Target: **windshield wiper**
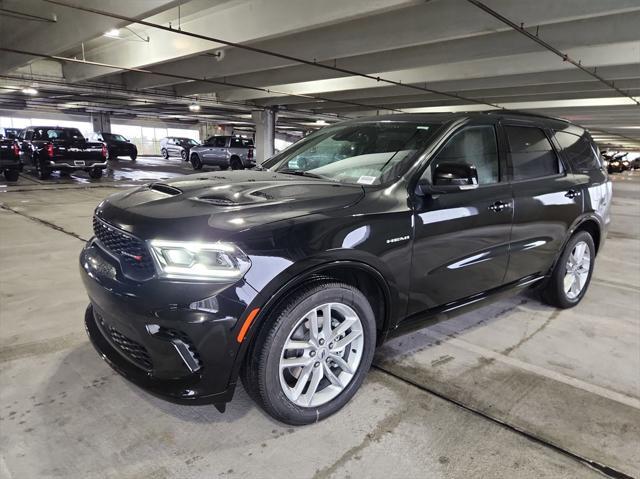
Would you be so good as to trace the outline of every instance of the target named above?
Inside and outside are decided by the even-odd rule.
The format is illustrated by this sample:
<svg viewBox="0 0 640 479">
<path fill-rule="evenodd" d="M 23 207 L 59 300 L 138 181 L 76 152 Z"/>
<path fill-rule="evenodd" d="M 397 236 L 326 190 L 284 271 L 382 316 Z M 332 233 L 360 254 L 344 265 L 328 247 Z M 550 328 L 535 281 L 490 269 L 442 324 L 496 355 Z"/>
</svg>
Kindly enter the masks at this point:
<svg viewBox="0 0 640 479">
<path fill-rule="evenodd" d="M 330 180 L 332 179 L 330 178 L 306 171 L 290 169 L 284 169 L 282 170 L 278 170 L 275 172 L 279 173 L 288 174 L 307 177 L 319 179 Z"/>
</svg>

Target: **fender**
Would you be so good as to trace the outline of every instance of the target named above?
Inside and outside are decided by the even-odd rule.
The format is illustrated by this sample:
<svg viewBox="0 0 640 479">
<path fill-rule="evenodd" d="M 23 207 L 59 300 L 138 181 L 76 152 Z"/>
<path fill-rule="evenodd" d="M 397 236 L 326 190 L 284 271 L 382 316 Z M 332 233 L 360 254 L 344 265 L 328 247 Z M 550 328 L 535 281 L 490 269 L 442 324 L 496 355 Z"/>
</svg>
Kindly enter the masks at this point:
<svg viewBox="0 0 640 479">
<path fill-rule="evenodd" d="M 575 232 L 579 229 L 581 225 L 588 221 L 595 221 L 598 226 L 600 234 L 600 241 L 598 247 L 599 247 L 603 244 L 605 237 L 605 229 L 601 218 L 593 212 L 589 212 L 578 217 L 569 228 L 563 242 L 562 246 L 558 251 L 550 268 L 546 275 L 549 276 L 554 270 L 560 257 L 563 253 L 569 240 Z"/>
</svg>

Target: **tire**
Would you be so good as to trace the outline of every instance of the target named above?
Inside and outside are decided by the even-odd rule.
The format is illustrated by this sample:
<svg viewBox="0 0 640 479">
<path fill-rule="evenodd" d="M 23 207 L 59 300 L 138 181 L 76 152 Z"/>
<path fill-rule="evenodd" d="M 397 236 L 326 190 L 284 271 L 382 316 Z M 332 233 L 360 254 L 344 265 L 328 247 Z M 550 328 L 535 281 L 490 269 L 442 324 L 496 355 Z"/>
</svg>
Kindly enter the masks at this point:
<svg viewBox="0 0 640 479">
<path fill-rule="evenodd" d="M 244 169 L 244 166 L 240 158 L 236 156 L 235 156 L 230 159 L 230 166 L 232 170 L 240 170 Z"/>
<path fill-rule="evenodd" d="M 167 150 L 163 148 L 161 151 L 161 155 L 162 155 L 164 159 L 169 159 L 169 155 Z"/>
<path fill-rule="evenodd" d="M 198 155 L 197 154 L 193 154 L 192 156 L 191 154 L 191 163 L 194 170 L 201 170 L 203 166 L 201 161 Z"/>
<path fill-rule="evenodd" d="M 13 169 L 15 170 L 4 170 L 4 176 L 6 180 L 6 181 L 13 182 L 17 181 L 19 178 L 19 170 Z"/>
<path fill-rule="evenodd" d="M 118 156 L 114 154 L 111 150 L 107 150 L 107 160 L 110 161 L 116 161 L 118 160 Z"/>
<path fill-rule="evenodd" d="M 589 286 L 595 259 L 595 245 L 592 237 L 587 231 L 579 231 L 572 236 L 568 242 L 541 294 L 543 301 L 549 305 L 564 309 L 574 307 L 582 300 Z M 587 265 L 584 261 L 576 261 L 581 249 L 585 245 L 587 246 L 582 257 L 589 260 Z M 575 269 L 575 275 L 567 271 L 571 267 L 569 263 L 570 257 Z M 573 286 L 567 292 L 565 281 Z"/>
<path fill-rule="evenodd" d="M 242 371 L 242 380 L 246 390 L 267 413 L 279 421 L 292 425 L 310 424 L 329 417 L 346 405 L 360 387 L 372 362 L 376 341 L 376 324 L 373 310 L 364 295 L 357 289 L 349 285 L 328 280 L 322 280 L 312 285 L 296 290 L 271 313 L 249 349 Z M 353 322 L 333 340 L 325 336 L 322 317 L 317 311 L 327 311 L 327 307 L 331 308 L 332 334 L 348 319 Z M 315 310 L 318 323 L 315 336 L 311 334 L 310 317 Z M 309 347 L 298 349 L 284 348 L 290 340 Z M 283 366 L 285 361 L 304 361 L 304 366 Z M 354 369 L 350 372 L 339 366 L 333 359 L 341 360 L 344 365 Z M 301 377 L 305 377 L 297 397 L 296 388 Z M 314 381 L 316 385 L 315 393 L 311 393 Z M 343 384 L 331 383 L 330 378 Z M 345 342 L 348 337 L 353 340 Z M 343 346 L 337 347 L 342 342 Z"/>
<path fill-rule="evenodd" d="M 134 151 L 130 156 L 131 161 L 136 161 L 137 157 L 137 151 Z"/>
<path fill-rule="evenodd" d="M 100 179 L 103 175 L 103 170 L 100 168 L 94 168 L 90 170 L 89 171 L 88 173 L 91 179 Z"/>
<path fill-rule="evenodd" d="M 183 161 L 187 161 L 187 159 L 188 159 L 186 150 L 183 149 L 181 152 L 181 157 Z"/>
<path fill-rule="evenodd" d="M 35 161 L 36 172 L 38 179 L 42 180 L 46 180 L 50 178 L 51 174 L 51 169 L 46 165 L 38 158 L 36 158 Z"/>
</svg>

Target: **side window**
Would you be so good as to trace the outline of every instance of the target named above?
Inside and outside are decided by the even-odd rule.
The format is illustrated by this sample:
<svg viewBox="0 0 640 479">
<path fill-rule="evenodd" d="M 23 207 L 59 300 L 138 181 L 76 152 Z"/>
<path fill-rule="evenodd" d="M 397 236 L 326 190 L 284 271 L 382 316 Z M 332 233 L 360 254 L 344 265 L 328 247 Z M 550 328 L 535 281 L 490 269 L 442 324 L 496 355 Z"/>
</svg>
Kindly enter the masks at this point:
<svg viewBox="0 0 640 479">
<path fill-rule="evenodd" d="M 243 147 L 242 140 L 238 138 L 232 138 L 230 143 L 230 147 L 233 148 L 241 148 Z"/>
<path fill-rule="evenodd" d="M 595 170 L 601 168 L 599 158 L 591 143 L 587 138 L 564 132 L 555 132 L 555 137 L 561 146 L 566 159 L 574 171 Z"/>
<path fill-rule="evenodd" d="M 214 146 L 220 148 L 224 148 L 226 145 L 226 137 L 217 137 L 216 139 L 215 137 L 215 142 Z"/>
<path fill-rule="evenodd" d="M 533 127 L 506 126 L 505 129 L 508 140 L 513 170 L 513 176 L 514 180 L 519 180 L 543 177 L 559 174 L 561 172 L 559 160 L 543 130 Z"/>
<path fill-rule="evenodd" d="M 499 182 L 499 161 L 496 136 L 494 126 L 472 126 L 463 129 L 450 138 L 444 147 L 432 161 L 425 174 L 432 178 L 437 165 L 444 163 L 467 163 L 475 166 L 478 171 L 478 184 L 490 184 Z"/>
<path fill-rule="evenodd" d="M 30 140 L 29 141 L 33 139 L 37 139 L 35 134 L 34 130 L 27 130 L 26 133 L 26 140 Z"/>
</svg>

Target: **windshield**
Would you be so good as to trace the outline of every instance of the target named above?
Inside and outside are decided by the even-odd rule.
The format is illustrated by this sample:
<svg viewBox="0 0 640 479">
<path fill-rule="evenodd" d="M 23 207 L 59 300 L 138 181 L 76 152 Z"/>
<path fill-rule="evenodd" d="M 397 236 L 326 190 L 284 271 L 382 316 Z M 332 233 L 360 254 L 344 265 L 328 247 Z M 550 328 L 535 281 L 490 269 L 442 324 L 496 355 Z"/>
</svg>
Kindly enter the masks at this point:
<svg viewBox="0 0 640 479">
<path fill-rule="evenodd" d="M 369 185 L 379 185 L 399 176 L 408 168 L 411 159 L 426 147 L 439 125 L 433 123 L 397 122 L 381 121 L 332 126 L 320 130 L 288 148 L 264 163 L 264 167 L 276 172 L 314 176 L 347 183 Z"/>
<path fill-rule="evenodd" d="M 126 138 L 119 134 L 104 133 L 103 136 L 105 139 L 109 139 L 115 141 L 125 142 L 127 141 Z"/>
</svg>

